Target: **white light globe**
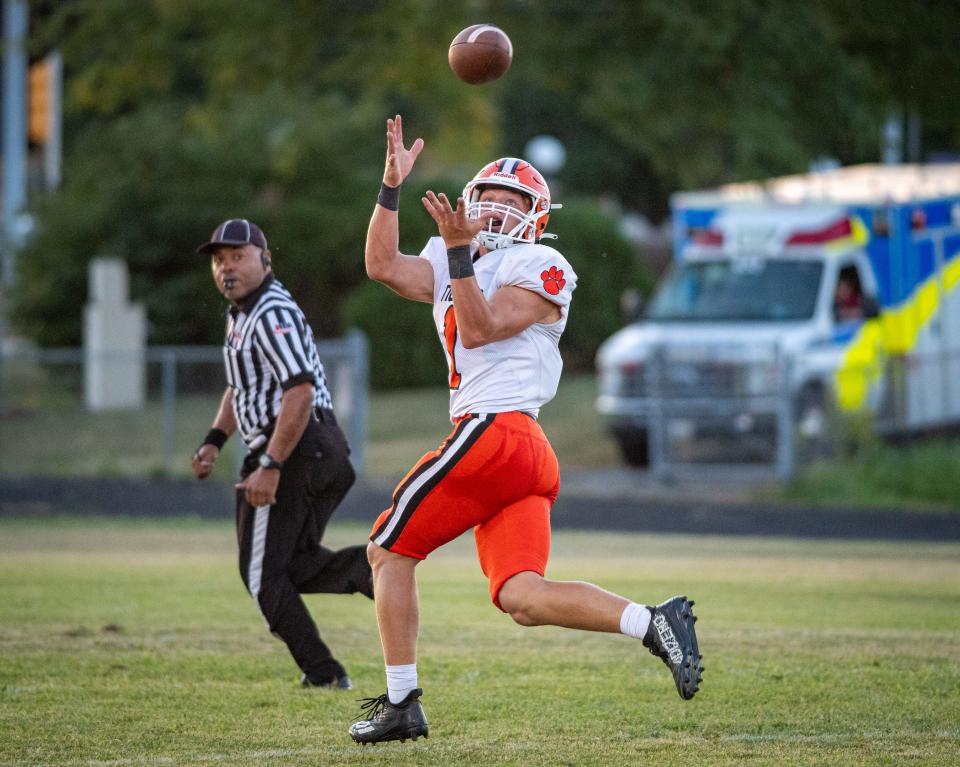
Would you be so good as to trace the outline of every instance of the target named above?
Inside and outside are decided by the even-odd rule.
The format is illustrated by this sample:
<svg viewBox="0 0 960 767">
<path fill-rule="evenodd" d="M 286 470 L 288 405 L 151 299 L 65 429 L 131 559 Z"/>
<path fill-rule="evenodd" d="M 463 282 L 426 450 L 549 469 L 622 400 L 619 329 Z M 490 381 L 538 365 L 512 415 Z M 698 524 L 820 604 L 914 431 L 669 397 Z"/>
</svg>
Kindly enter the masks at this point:
<svg viewBox="0 0 960 767">
<path fill-rule="evenodd" d="M 566 160 L 566 150 L 562 142 L 554 136 L 546 135 L 540 135 L 531 139 L 526 145 L 524 152 L 525 158 L 537 168 L 541 173 L 549 175 L 557 173 L 564 167 Z"/>
</svg>

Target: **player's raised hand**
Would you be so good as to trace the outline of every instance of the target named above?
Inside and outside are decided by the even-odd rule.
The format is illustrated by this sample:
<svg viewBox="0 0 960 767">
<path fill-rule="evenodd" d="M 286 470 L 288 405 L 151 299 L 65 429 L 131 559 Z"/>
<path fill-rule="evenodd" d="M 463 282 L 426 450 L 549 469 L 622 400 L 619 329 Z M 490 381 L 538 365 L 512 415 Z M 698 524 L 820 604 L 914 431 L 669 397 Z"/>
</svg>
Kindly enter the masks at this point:
<svg viewBox="0 0 960 767">
<path fill-rule="evenodd" d="M 399 186 L 409 174 L 424 145 L 423 138 L 417 138 L 408 150 L 404 145 L 401 115 L 397 114 L 394 118 L 387 120 L 387 155 L 383 181 L 386 185 L 394 187 Z"/>
<path fill-rule="evenodd" d="M 498 214 L 489 211 L 483 212 L 476 218 L 469 218 L 466 213 L 467 205 L 462 197 L 457 198 L 456 209 L 452 207 L 448 198 L 442 192 L 438 195 L 431 191 L 427 191 L 422 201 L 426 209 L 437 224 L 439 233 L 448 248 L 470 243 L 486 224 L 487 220 Z"/>
</svg>

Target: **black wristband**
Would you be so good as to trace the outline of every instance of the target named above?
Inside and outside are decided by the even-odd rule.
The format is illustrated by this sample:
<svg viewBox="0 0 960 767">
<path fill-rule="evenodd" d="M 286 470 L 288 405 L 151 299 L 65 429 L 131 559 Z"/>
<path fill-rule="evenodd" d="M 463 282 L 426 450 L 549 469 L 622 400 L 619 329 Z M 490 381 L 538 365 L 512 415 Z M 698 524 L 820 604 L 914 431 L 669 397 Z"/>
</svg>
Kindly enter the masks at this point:
<svg viewBox="0 0 960 767">
<path fill-rule="evenodd" d="M 473 261 L 471 253 L 471 246 L 468 244 L 451 247 L 447 249 L 449 271 L 451 279 L 457 279 L 466 278 L 474 276 L 474 272 Z"/>
<path fill-rule="evenodd" d="M 218 428 L 211 428 L 201 444 L 201 448 L 204 445 L 209 444 L 221 449 L 226 442 L 229 435 L 224 431 Z"/>
<path fill-rule="evenodd" d="M 382 183 L 380 191 L 378 195 L 378 204 L 387 209 L 393 211 L 397 211 L 399 206 L 400 186 L 392 187 Z"/>
</svg>

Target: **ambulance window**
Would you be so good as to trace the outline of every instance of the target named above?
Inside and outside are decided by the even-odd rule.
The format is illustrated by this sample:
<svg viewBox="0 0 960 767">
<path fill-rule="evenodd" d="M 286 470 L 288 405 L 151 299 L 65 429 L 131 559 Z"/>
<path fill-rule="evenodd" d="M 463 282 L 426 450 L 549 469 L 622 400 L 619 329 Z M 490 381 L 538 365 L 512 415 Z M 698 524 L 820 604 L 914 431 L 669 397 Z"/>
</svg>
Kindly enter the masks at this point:
<svg viewBox="0 0 960 767">
<path fill-rule="evenodd" d="M 648 319 L 662 321 L 747 321 L 797 321 L 813 316 L 822 281 L 822 262 L 810 259 L 758 259 L 721 259 L 709 261 L 689 261 L 675 264 L 659 288 L 647 314 Z"/>
</svg>

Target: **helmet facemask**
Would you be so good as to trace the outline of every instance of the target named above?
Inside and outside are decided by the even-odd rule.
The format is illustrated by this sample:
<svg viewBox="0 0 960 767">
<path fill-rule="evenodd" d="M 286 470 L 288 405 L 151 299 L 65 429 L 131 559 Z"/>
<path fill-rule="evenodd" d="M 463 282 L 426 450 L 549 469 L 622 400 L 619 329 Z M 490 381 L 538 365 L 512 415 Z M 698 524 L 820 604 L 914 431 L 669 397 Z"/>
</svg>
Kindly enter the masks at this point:
<svg viewBox="0 0 960 767">
<path fill-rule="evenodd" d="M 536 243 L 536 224 L 539 214 L 535 213 L 533 204 L 527 214 L 513 206 L 490 201 L 478 201 L 468 204 L 467 217 L 475 219 L 486 213 L 491 213 L 495 216 L 489 219 L 486 226 L 476 237 L 479 244 L 489 250 L 493 250 L 511 246 L 518 243 Z M 482 189 L 478 189 L 475 196 L 480 197 Z M 524 195 L 528 200 L 530 196 Z"/>
<path fill-rule="evenodd" d="M 541 239 L 556 238 L 544 232 L 551 208 L 561 206 L 551 205 L 548 187 L 536 170 L 524 161 L 506 157 L 483 168 L 464 188 L 463 197 L 467 205 L 467 217 L 475 219 L 484 213 L 493 213 L 500 223 L 491 220 L 475 238 L 480 245 L 489 251 L 524 243 L 534 244 Z M 515 207 L 491 201 L 480 201 L 481 193 L 488 188 L 497 188 L 517 191 L 530 202 L 529 210 L 525 213 Z"/>
</svg>

